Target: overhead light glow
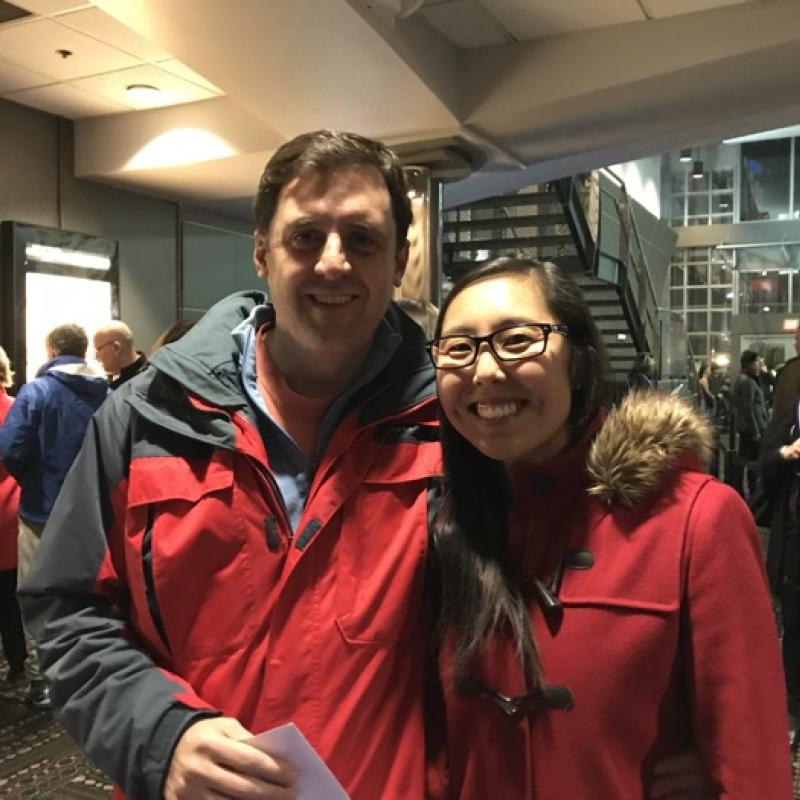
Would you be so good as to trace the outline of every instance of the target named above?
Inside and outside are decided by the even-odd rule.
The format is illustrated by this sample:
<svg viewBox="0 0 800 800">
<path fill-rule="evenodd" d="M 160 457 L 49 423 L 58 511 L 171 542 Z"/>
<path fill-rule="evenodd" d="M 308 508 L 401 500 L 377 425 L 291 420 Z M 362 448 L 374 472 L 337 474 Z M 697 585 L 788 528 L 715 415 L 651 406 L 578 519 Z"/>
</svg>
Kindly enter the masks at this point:
<svg viewBox="0 0 800 800">
<path fill-rule="evenodd" d="M 723 353 L 719 353 L 713 358 L 712 362 L 720 367 L 727 367 L 730 363 L 730 359 L 729 355 Z"/>
<path fill-rule="evenodd" d="M 702 179 L 704 174 L 703 167 L 703 162 L 699 160 L 693 162 L 692 177 L 694 179 Z"/>
<path fill-rule="evenodd" d="M 144 146 L 124 165 L 123 171 L 164 168 L 215 160 L 236 155 L 236 151 L 222 138 L 205 130 L 196 128 L 178 128 L 159 135 Z"/>
<path fill-rule="evenodd" d="M 763 311 L 766 312 L 770 312 L 770 307 L 768 306 L 763 306 Z"/>
<path fill-rule="evenodd" d="M 618 333 L 617 336 L 617 340 L 620 341 L 626 341 L 627 338 L 626 334 L 622 333 Z"/>
<path fill-rule="evenodd" d="M 54 264 L 80 267 L 98 270 L 107 270 L 112 266 L 110 257 L 99 254 L 67 249 L 55 246 L 51 246 L 34 243 L 27 243 L 25 250 L 26 257 L 36 261 Z"/>
<path fill-rule="evenodd" d="M 154 85 L 146 84 L 131 84 L 126 87 L 126 92 L 129 100 L 135 103 L 138 107 L 147 108 L 163 105 L 169 102 L 168 98 L 163 97 L 160 89 Z"/>
<path fill-rule="evenodd" d="M 680 155 L 680 162 L 687 163 L 692 161 L 691 149 L 687 148 L 681 150 Z"/>
<path fill-rule="evenodd" d="M 782 327 L 783 331 L 788 332 L 796 332 L 800 327 L 800 319 L 796 318 L 787 318 L 782 321 Z"/>
</svg>

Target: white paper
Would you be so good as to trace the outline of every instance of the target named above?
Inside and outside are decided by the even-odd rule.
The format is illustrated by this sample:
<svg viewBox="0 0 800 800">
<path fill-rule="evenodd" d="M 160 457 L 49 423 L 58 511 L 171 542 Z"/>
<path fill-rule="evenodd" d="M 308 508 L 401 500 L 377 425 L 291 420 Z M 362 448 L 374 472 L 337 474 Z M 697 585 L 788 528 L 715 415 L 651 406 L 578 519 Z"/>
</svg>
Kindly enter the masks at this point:
<svg viewBox="0 0 800 800">
<path fill-rule="evenodd" d="M 293 722 L 262 733 L 245 741 L 270 755 L 289 762 L 295 769 L 299 776 L 295 785 L 298 800 L 349 800 L 348 796 L 328 767 Z"/>
</svg>

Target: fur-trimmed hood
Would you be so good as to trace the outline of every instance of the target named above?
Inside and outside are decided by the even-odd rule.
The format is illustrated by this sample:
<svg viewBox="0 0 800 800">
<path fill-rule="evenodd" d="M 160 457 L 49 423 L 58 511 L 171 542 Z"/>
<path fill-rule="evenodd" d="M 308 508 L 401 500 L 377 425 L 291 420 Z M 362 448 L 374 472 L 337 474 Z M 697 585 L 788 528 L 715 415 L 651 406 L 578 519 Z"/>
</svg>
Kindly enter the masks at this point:
<svg viewBox="0 0 800 800">
<path fill-rule="evenodd" d="M 630 507 L 642 501 L 662 483 L 667 473 L 682 457 L 693 456 L 703 468 L 709 461 L 712 450 L 713 434 L 709 422 L 686 400 L 656 391 L 639 391 L 629 394 L 619 406 L 611 411 L 592 444 L 586 466 L 592 482 L 589 492 L 606 504 L 618 503 Z"/>
</svg>

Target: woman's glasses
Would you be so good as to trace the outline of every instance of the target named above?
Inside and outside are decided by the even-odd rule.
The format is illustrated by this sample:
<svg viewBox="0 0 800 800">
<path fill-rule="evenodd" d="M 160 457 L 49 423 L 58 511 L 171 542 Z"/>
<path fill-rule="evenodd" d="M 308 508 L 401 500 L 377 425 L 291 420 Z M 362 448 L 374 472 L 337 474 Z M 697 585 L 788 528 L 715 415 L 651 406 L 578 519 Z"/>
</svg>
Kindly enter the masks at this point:
<svg viewBox="0 0 800 800">
<path fill-rule="evenodd" d="M 569 331 L 567 324 L 533 323 L 527 323 L 500 328 L 485 336 L 476 336 L 465 334 L 446 336 L 435 339 L 428 343 L 428 351 L 435 369 L 458 369 L 470 366 L 475 363 L 482 343 L 486 342 L 495 357 L 501 361 L 514 361 L 538 356 L 546 351 L 549 336 L 554 333 L 567 336 Z"/>
</svg>

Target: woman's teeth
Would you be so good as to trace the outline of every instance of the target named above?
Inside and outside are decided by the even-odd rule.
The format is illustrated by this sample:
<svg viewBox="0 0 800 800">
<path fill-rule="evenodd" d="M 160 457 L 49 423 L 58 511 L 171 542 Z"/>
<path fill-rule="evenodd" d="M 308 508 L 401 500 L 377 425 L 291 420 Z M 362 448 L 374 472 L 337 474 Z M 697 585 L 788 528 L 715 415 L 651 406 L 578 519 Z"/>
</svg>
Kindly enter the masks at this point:
<svg viewBox="0 0 800 800">
<path fill-rule="evenodd" d="M 522 401 L 504 401 L 494 403 L 480 402 L 476 403 L 476 412 L 478 416 L 484 419 L 498 419 L 510 416 L 518 412 L 522 406 Z"/>
</svg>

